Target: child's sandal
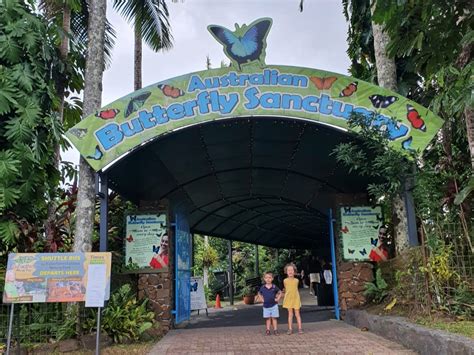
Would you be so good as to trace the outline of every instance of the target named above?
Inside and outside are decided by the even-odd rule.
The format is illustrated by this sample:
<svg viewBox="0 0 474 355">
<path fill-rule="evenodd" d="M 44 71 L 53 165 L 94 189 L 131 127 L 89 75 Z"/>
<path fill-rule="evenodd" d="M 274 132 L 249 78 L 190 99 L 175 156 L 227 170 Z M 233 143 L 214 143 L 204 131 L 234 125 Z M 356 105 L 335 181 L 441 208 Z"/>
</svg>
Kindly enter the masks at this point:
<svg viewBox="0 0 474 355">
<path fill-rule="evenodd" d="M 271 334 L 270 330 L 266 330 L 266 333 L 264 333 L 268 336 L 271 335 Z"/>
<path fill-rule="evenodd" d="M 304 334 L 304 333 L 303 329 L 299 329 L 298 332 L 298 334 Z"/>
<path fill-rule="evenodd" d="M 292 333 L 292 329 L 290 329 L 287 331 L 287 335 L 291 335 Z"/>
<path fill-rule="evenodd" d="M 274 330 L 274 335 L 278 336 L 279 334 L 278 330 Z"/>
</svg>

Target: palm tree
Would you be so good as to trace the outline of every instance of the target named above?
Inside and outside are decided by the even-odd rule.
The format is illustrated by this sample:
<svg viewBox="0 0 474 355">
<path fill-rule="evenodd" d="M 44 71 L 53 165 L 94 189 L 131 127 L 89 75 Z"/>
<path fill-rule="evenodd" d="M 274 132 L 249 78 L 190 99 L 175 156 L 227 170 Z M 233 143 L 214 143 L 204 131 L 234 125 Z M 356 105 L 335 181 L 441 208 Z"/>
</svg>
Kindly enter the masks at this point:
<svg viewBox="0 0 474 355">
<path fill-rule="evenodd" d="M 133 22 L 134 26 L 135 39 L 134 60 L 134 89 L 137 90 L 142 87 L 142 39 L 153 51 L 166 50 L 172 48 L 172 36 L 170 32 L 170 25 L 168 20 L 169 14 L 165 0 L 114 0 L 113 7 L 122 14 L 128 22 Z"/>
<path fill-rule="evenodd" d="M 102 79 L 104 68 L 105 24 L 106 10 L 106 0 L 89 0 L 89 7 L 88 36 L 83 107 L 83 113 L 84 117 L 88 116 L 101 107 Z M 91 239 L 94 225 L 95 201 L 95 173 L 85 159 L 81 157 L 79 169 L 79 187 L 77 199 L 77 210 L 76 225 L 74 245 L 74 251 L 79 252 L 86 252 L 91 251 L 92 247 Z"/>
</svg>

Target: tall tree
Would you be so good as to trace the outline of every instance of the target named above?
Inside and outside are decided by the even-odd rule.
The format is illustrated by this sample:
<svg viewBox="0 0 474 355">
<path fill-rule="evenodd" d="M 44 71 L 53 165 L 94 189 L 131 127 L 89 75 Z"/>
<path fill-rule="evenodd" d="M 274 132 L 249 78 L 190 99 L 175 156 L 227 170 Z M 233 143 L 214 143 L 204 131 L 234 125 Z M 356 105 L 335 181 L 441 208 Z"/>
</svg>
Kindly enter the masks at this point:
<svg viewBox="0 0 474 355">
<path fill-rule="evenodd" d="M 102 80 L 104 68 L 105 23 L 106 13 L 106 0 L 89 0 L 89 16 L 88 39 L 86 63 L 83 112 L 84 118 L 100 108 L 101 103 L 102 85 Z M 95 204 L 95 173 L 83 157 L 81 156 L 79 168 L 79 187 L 77 201 L 77 209 L 76 226 L 74 246 L 74 251 L 85 252 L 91 251 L 92 247 L 91 241 L 94 222 Z"/>
<path fill-rule="evenodd" d="M 396 92 L 398 91 L 397 82 L 397 75 L 395 58 L 389 56 L 388 46 L 390 41 L 390 37 L 385 30 L 383 24 L 379 24 L 372 21 L 372 31 L 374 40 L 375 61 L 377 72 L 377 81 L 380 86 Z M 408 246 L 408 226 L 406 202 L 404 196 L 401 194 L 394 197 L 392 203 L 392 221 L 394 221 L 394 235 L 397 254 L 403 252 Z M 373 1 L 371 8 L 372 17 L 373 17 L 377 1 Z"/>
<path fill-rule="evenodd" d="M 122 14 L 126 20 L 133 23 L 134 27 L 135 40 L 134 53 L 134 89 L 137 90 L 142 87 L 142 40 L 154 51 L 165 50 L 172 48 L 172 36 L 170 30 L 170 26 L 168 18 L 169 14 L 165 0 L 114 0 L 114 8 Z"/>
</svg>

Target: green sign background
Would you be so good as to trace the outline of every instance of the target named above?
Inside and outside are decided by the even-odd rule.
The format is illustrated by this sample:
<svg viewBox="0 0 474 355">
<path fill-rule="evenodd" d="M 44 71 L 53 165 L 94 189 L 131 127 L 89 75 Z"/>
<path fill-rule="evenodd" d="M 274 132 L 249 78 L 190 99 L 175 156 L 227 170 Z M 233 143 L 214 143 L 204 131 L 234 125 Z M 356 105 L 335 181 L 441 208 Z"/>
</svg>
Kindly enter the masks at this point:
<svg viewBox="0 0 474 355">
<path fill-rule="evenodd" d="M 104 107 L 94 115 L 87 117 L 67 132 L 66 136 L 97 172 L 126 153 L 149 141 L 179 128 L 220 119 L 232 119 L 238 117 L 250 117 L 273 116 L 307 120 L 348 130 L 347 120 L 353 110 L 368 116 L 378 115 L 376 122 L 383 129 L 388 129 L 392 138 L 391 144 L 397 149 L 424 150 L 443 124 L 442 120 L 427 109 L 395 93 L 351 77 L 315 69 L 285 66 L 270 66 L 246 65 L 240 73 L 233 68 L 214 69 L 185 75 L 154 84 L 132 93 Z M 395 125 L 390 118 L 397 120 Z"/>
</svg>

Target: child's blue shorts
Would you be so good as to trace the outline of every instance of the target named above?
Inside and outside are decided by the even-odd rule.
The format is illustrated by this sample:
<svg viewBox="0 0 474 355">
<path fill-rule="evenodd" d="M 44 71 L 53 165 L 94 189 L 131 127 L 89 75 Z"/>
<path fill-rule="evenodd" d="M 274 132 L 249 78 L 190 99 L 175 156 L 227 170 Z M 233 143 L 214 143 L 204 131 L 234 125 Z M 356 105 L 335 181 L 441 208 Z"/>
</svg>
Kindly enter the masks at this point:
<svg viewBox="0 0 474 355">
<path fill-rule="evenodd" d="M 279 311 L 278 304 L 276 304 L 272 307 L 267 308 L 263 307 L 263 318 L 278 318 L 279 316 Z"/>
</svg>

